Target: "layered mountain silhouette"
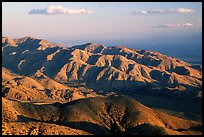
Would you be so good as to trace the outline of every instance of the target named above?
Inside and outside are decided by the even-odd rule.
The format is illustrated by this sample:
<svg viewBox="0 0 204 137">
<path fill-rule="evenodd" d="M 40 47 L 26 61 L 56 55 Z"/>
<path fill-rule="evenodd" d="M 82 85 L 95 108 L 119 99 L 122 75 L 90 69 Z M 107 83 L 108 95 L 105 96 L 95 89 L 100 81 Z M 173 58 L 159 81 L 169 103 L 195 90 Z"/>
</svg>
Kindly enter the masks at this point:
<svg viewBox="0 0 204 137">
<path fill-rule="evenodd" d="M 202 70 L 197 66 L 193 66 L 181 60 L 158 53 L 145 50 L 136 50 L 120 46 L 112 47 L 107 47 L 93 43 L 89 43 L 68 48 L 59 47 L 45 40 L 37 39 L 29 37 L 26 37 L 18 39 L 14 39 L 3 37 L 2 40 L 2 51 L 3 67 L 9 69 L 13 72 L 19 74 L 36 77 L 40 73 L 60 83 L 73 82 L 81 82 L 104 85 L 113 89 L 118 90 L 124 89 L 133 90 L 137 93 L 136 89 L 151 87 L 151 89 L 174 90 L 182 90 L 199 91 L 202 86 Z"/>
<path fill-rule="evenodd" d="M 168 115 L 159 111 L 154 110 L 149 108 L 130 98 L 123 96 L 110 96 L 106 98 L 98 97 L 82 99 L 63 104 L 57 103 L 52 104 L 48 105 L 37 105 L 8 100 L 3 97 L 3 109 L 2 113 L 3 117 L 3 129 L 4 133 L 11 134 L 22 134 L 24 131 L 24 134 L 56 134 L 57 131 L 59 135 L 60 134 L 78 134 L 111 135 L 116 135 L 120 134 L 127 135 L 159 135 L 178 134 L 182 135 L 189 134 L 201 134 L 201 130 L 202 126 L 195 122 L 183 119 Z M 18 126 L 24 127 L 19 130 Z M 24 124 L 27 122 L 28 124 Z"/>
<path fill-rule="evenodd" d="M 121 46 L 108 47 L 94 43 L 90 43 L 68 47 L 61 47 L 61 46 L 42 39 L 38 39 L 27 36 L 19 39 L 13 39 L 6 37 L 2 37 L 2 95 L 3 103 L 2 120 L 3 134 L 45 134 L 86 135 L 91 134 L 120 135 L 153 134 L 201 134 L 202 125 L 199 124 L 202 117 L 202 66 L 198 65 L 192 65 L 176 58 L 164 55 L 159 53 L 146 50 L 137 50 Z M 162 112 L 171 114 L 175 112 L 173 117 Z M 181 118 L 175 117 L 182 113 Z M 154 109 L 153 108 L 163 110 L 163 112 Z M 17 127 L 24 127 L 22 129 Z"/>
</svg>

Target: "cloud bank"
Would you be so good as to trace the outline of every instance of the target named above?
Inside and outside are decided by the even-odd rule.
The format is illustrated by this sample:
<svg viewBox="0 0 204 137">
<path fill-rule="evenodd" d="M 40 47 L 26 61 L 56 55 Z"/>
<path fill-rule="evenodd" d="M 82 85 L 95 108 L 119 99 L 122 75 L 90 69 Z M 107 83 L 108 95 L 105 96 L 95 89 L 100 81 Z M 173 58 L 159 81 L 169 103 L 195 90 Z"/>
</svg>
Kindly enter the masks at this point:
<svg viewBox="0 0 204 137">
<path fill-rule="evenodd" d="M 44 9 L 33 9 L 28 13 L 31 14 L 37 14 L 52 15 L 67 14 L 90 14 L 94 12 L 92 10 L 82 9 L 72 9 L 66 8 L 62 6 L 55 6 L 51 5 Z"/>
<path fill-rule="evenodd" d="M 178 24 L 165 24 L 153 26 L 153 28 L 170 28 L 183 27 L 191 27 L 194 25 L 191 23 L 186 22 L 188 23 Z"/>
<path fill-rule="evenodd" d="M 196 12 L 194 10 L 186 8 L 181 8 L 177 9 L 171 9 L 165 10 L 161 9 L 147 10 L 134 11 L 133 14 L 140 14 L 144 15 L 151 14 L 160 14 L 175 13 L 191 13 Z"/>
</svg>

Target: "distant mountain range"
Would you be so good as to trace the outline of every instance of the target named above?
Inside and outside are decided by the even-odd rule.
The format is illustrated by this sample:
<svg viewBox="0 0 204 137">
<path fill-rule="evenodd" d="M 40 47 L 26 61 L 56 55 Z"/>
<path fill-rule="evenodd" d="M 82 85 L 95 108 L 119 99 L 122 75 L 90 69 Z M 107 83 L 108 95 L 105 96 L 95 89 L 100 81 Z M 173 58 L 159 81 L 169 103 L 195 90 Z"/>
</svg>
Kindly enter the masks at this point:
<svg viewBox="0 0 204 137">
<path fill-rule="evenodd" d="M 59 47 L 45 40 L 37 39 L 29 37 L 25 37 L 18 39 L 14 39 L 3 37 L 2 40 L 2 58 L 3 66 L 15 73 L 28 76 L 31 76 L 38 79 L 42 74 L 60 83 L 73 82 L 80 82 L 104 85 L 118 91 L 122 89 L 134 90 L 146 87 L 165 90 L 200 90 L 202 86 L 202 66 L 196 65 L 190 65 L 190 64 L 175 58 L 164 55 L 157 52 L 153 52 L 144 50 L 136 50 L 120 46 L 110 47 L 104 47 L 106 46 L 92 43 L 88 43 L 83 45 L 79 45 L 68 48 Z"/>
<path fill-rule="evenodd" d="M 56 124 L 58 131 L 61 127 L 64 134 L 94 134 L 92 129 L 83 129 L 83 126 L 91 126 L 91 124 L 95 124 L 98 131 L 103 134 L 143 134 L 147 129 L 158 134 L 201 134 L 197 129 L 200 125 L 198 123 L 180 119 L 166 115 L 159 111 L 158 112 L 144 106 L 167 109 L 184 112 L 185 115 L 202 115 L 202 65 L 192 65 L 186 62 L 173 57 L 167 56 L 160 53 L 147 50 L 137 50 L 121 46 L 106 47 L 106 46 L 94 43 L 88 43 L 71 47 L 63 47 L 58 44 L 54 44 L 46 40 L 29 37 L 25 37 L 17 39 L 13 39 L 6 37 L 2 37 L 2 83 L 3 111 L 3 124 L 13 124 L 8 119 L 13 119 L 20 122 L 31 121 L 36 121 L 31 125 L 36 127 L 38 134 L 47 134 L 52 131 L 42 131 L 35 122 L 42 122 L 47 127 L 51 124 Z M 44 115 L 46 116 L 41 115 L 40 110 L 47 106 L 39 106 L 34 103 L 48 103 L 51 111 Z M 66 104 L 72 108 L 73 105 L 73 112 L 68 112 Z M 76 122 L 74 126 L 70 125 L 65 121 Z M 69 133 L 64 133 L 66 126 L 69 126 Z M 132 100 L 125 96 L 138 100 L 144 105 Z M 24 112 L 27 109 L 31 110 L 29 115 Z M 14 110 L 9 117 L 9 109 Z M 74 110 L 75 108 L 83 108 L 76 112 Z M 74 117 L 81 113 L 82 117 Z M 117 106 L 114 101 L 122 104 Z M 28 109 L 25 102 L 33 102 L 28 104 Z M 126 119 L 134 118 L 132 122 Z M 148 117 L 142 117 L 143 113 Z M 160 102 L 154 100 L 158 98 Z M 21 106 L 19 111 L 17 106 Z M 32 114 L 35 110 L 37 114 Z M 55 120 L 55 116 L 60 119 Z M 172 118 L 172 122 L 167 120 Z M 130 103 L 131 110 L 129 107 L 128 103 Z M 85 123 L 79 123 L 85 120 Z M 4 125 L 5 129 L 9 127 Z M 9 130 L 13 132 L 14 128 Z"/>
</svg>

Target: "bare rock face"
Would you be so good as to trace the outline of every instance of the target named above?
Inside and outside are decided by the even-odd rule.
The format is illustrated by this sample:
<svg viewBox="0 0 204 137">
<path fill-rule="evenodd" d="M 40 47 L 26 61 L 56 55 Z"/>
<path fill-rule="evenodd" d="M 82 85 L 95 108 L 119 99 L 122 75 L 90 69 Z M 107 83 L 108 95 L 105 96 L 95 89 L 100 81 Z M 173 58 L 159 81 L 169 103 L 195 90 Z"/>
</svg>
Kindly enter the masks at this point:
<svg viewBox="0 0 204 137">
<path fill-rule="evenodd" d="M 17 46 L 17 45 L 13 39 L 6 37 L 2 37 L 2 47 L 5 46 Z"/>
<path fill-rule="evenodd" d="M 100 97 L 78 100 L 68 103 L 57 105 L 56 103 L 48 105 L 40 105 L 28 104 L 15 101 L 8 100 L 3 98 L 2 102 L 3 106 L 2 116 L 3 124 L 3 132 L 6 134 L 8 130 L 10 132 L 7 134 L 26 134 L 28 135 L 33 133 L 45 135 L 50 134 L 50 130 L 54 132 L 52 134 L 64 134 L 71 135 L 76 134 L 111 135 L 120 135 L 118 134 L 131 135 L 151 134 L 158 135 L 174 135 L 197 134 L 201 134 L 199 128 L 201 125 L 195 122 L 183 119 L 168 115 L 159 111 L 154 110 L 147 107 L 134 100 L 124 96 L 111 96 L 107 98 L 98 98 Z M 18 125 L 22 125 L 25 133 L 20 133 L 23 129 L 17 130 Z M 32 127 L 32 133 L 28 131 Z M 26 121 L 28 126 L 23 125 Z"/>
<path fill-rule="evenodd" d="M 74 46 L 71 48 L 76 49 L 80 49 L 88 52 L 95 53 L 101 53 L 106 47 L 103 45 L 99 45 L 95 43 L 85 43 L 87 44 Z"/>
<path fill-rule="evenodd" d="M 14 40 L 18 46 L 22 46 L 22 47 L 31 49 L 33 48 L 39 50 L 46 50 L 44 49 L 49 48 L 57 46 L 58 45 L 53 44 L 46 40 L 33 38 L 28 36 L 18 39 L 14 39 Z"/>
<path fill-rule="evenodd" d="M 98 96 L 98 95 L 89 91 L 89 89 L 83 88 L 85 89 L 79 88 L 69 87 L 65 85 L 61 84 L 46 76 L 42 73 L 38 72 L 32 77 L 29 77 L 15 74 L 4 68 L 2 68 L 2 97 L 4 97 L 15 100 L 27 101 L 42 102 L 54 102 L 58 101 L 63 102 L 67 102 L 75 100 L 82 98 L 94 97 Z"/>
</svg>

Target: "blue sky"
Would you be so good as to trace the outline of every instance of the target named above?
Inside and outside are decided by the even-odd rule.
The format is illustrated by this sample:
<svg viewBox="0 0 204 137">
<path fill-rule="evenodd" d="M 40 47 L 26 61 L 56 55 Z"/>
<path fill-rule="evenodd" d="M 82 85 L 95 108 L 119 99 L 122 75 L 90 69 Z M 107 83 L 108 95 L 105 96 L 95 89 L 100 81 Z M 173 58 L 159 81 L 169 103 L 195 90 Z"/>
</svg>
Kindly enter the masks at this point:
<svg viewBox="0 0 204 137">
<path fill-rule="evenodd" d="M 197 43 L 201 44 L 202 24 L 202 2 L 180 2 L 182 3 L 174 2 L 152 2 L 154 3 L 146 2 L 143 3 L 139 2 L 100 2 L 92 2 L 88 3 L 76 2 L 77 3 L 69 2 L 20 2 L 16 3 L 8 2 L 2 2 L 2 32 L 3 36 L 7 36 L 13 38 L 17 38 L 25 36 L 32 36 L 36 38 L 42 38 L 54 42 L 63 42 L 69 45 L 84 44 L 82 43 L 93 42 L 108 45 L 123 45 L 131 47 L 135 45 L 157 45 L 162 44 L 171 45 L 168 43 L 176 43 L 180 44 L 189 43 L 193 44 Z M 195 40 L 195 43 L 191 42 Z"/>
</svg>

